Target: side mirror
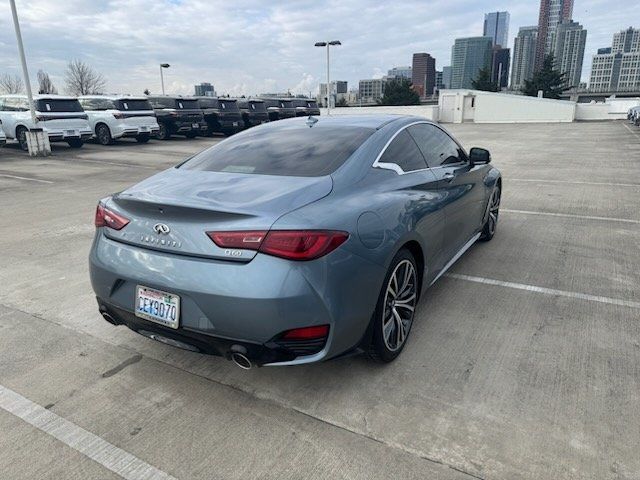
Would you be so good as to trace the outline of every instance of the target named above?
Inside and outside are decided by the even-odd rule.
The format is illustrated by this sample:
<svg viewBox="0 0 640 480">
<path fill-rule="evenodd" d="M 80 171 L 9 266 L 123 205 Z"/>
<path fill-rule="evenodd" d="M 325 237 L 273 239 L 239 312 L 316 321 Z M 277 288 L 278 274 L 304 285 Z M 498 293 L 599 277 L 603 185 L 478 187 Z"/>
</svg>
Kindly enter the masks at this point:
<svg viewBox="0 0 640 480">
<path fill-rule="evenodd" d="M 475 147 L 470 150 L 469 158 L 472 164 L 476 165 L 489 164 L 491 161 L 491 155 L 488 150 L 481 148 Z"/>
</svg>

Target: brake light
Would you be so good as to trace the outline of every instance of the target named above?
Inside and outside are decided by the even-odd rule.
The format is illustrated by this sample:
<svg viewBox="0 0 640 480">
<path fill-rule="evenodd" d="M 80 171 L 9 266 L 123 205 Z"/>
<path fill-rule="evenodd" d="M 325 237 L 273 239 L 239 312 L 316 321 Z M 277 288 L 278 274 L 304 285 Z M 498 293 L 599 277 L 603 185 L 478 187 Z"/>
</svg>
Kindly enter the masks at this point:
<svg viewBox="0 0 640 480">
<path fill-rule="evenodd" d="M 281 338 L 285 340 L 306 340 L 319 339 L 327 337 L 329 332 L 329 325 L 322 325 L 318 326 L 315 326 L 300 328 L 289 330 L 283 333 Z"/>
<path fill-rule="evenodd" d="M 106 227 L 111 228 L 115 230 L 120 230 L 126 226 L 129 222 L 128 219 L 106 208 L 100 202 L 96 209 L 94 223 L 96 227 Z"/>
<path fill-rule="evenodd" d="M 337 248 L 348 239 L 348 233 L 340 231 L 308 230 L 295 231 L 282 230 L 278 231 L 249 231 L 227 232 L 207 232 L 208 236 L 221 248 L 229 248 L 248 249 L 286 259 L 303 261 L 315 259 L 326 255 Z"/>
</svg>

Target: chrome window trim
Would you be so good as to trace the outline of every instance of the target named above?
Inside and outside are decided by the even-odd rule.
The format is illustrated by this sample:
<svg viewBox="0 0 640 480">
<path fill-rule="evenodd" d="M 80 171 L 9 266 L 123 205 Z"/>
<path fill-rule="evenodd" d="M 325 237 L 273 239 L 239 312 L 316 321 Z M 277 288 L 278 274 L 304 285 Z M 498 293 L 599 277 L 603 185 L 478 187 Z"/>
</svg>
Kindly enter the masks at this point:
<svg viewBox="0 0 640 480">
<path fill-rule="evenodd" d="M 388 140 L 379 153 L 372 165 L 372 168 L 376 168 L 390 170 L 395 172 L 399 175 L 403 175 L 426 171 L 429 170 L 434 170 L 440 168 L 447 168 L 464 164 L 468 162 L 462 161 L 454 164 L 440 165 L 436 167 L 429 167 L 428 163 L 426 168 L 405 172 L 400 166 L 394 163 L 380 162 L 380 159 L 383 155 L 391 143 L 401 132 L 409 127 L 420 124 L 424 124 L 433 126 L 439 129 L 444 133 L 455 143 L 462 149 L 459 143 L 447 132 L 438 125 L 433 122 L 425 120 L 421 120 L 410 123 L 404 126 L 394 133 L 392 137 Z"/>
</svg>

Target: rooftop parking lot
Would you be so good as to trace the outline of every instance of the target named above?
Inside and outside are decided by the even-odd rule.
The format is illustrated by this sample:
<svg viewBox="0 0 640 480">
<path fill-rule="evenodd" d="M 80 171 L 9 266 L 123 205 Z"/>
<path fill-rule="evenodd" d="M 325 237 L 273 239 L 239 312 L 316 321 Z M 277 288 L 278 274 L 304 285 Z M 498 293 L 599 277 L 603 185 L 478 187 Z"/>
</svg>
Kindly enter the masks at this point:
<svg viewBox="0 0 640 480">
<path fill-rule="evenodd" d="M 93 216 L 97 201 L 179 161 L 221 139 L 153 141 L 143 145 L 128 140 L 109 147 L 87 144 L 80 151 L 54 144 L 51 158 L 31 158 L 11 144 L 0 150 L 0 426 L 0 476 L 13 479 L 50 478 L 230 478 L 468 479 L 473 478 L 640 479 L 640 131 L 623 122 L 559 124 L 457 125 L 447 127 L 467 146 L 488 147 L 503 175 L 504 187 L 498 232 L 492 242 L 476 244 L 425 294 L 404 353 L 393 363 L 382 367 L 357 356 L 308 366 L 241 370 L 222 358 L 198 355 L 166 346 L 105 322 L 98 312 L 89 281 L 87 258 L 93 235 Z"/>
</svg>

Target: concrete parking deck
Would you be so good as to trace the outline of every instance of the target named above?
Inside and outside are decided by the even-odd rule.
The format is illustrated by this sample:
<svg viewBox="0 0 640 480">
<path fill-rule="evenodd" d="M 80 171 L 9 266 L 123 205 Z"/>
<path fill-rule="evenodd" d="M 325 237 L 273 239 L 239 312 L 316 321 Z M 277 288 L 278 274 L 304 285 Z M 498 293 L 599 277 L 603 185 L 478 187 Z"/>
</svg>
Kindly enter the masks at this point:
<svg viewBox="0 0 640 480">
<path fill-rule="evenodd" d="M 0 474 L 10 479 L 165 478 L 467 479 L 471 478 L 640 479 L 640 131 L 620 122 L 540 125 L 457 125 L 450 128 L 466 146 L 487 146 L 505 179 L 499 230 L 492 242 L 477 244 L 423 298 L 409 343 L 398 361 L 382 367 L 357 356 L 305 367 L 240 370 L 225 360 L 181 351 L 108 324 L 99 316 L 88 280 L 87 256 L 93 234 L 93 212 L 98 199 L 174 164 L 217 140 L 177 140 L 140 145 L 125 141 L 111 147 L 87 145 L 80 151 L 54 145 L 53 157 L 33 159 L 10 145 L 0 151 Z"/>
</svg>

